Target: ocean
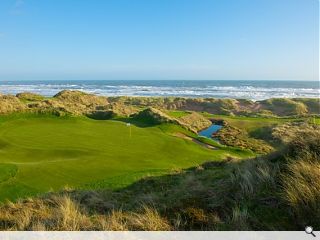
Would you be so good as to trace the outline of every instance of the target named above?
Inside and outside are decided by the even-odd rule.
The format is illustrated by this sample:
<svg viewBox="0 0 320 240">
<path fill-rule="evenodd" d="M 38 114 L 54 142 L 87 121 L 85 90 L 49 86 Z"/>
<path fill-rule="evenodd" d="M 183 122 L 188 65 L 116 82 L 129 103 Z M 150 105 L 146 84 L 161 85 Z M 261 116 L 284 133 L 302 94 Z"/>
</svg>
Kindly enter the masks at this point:
<svg viewBox="0 0 320 240">
<path fill-rule="evenodd" d="M 189 97 L 203 97 L 226 98 L 242 98 L 254 100 L 260 100 L 279 97 L 284 98 L 295 98 L 300 97 L 319 98 L 320 92 L 319 82 L 315 81 L 273 81 L 225 80 L 214 80 L 210 81 L 198 80 L 148 80 L 89 80 L 83 81 L 77 80 L 67 81 L 50 80 L 46 81 L 0 81 L 0 93 L 5 94 L 16 94 L 22 92 L 31 92 L 40 94 L 49 97 L 54 95 L 60 91 L 65 89 L 74 90 L 78 90 L 104 96 L 166 96 Z"/>
</svg>

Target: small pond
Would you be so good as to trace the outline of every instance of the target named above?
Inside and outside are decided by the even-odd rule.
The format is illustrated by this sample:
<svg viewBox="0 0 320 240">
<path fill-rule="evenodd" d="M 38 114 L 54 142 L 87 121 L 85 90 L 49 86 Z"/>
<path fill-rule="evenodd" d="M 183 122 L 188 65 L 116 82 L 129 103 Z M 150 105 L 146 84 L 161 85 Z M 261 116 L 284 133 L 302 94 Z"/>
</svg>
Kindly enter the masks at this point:
<svg viewBox="0 0 320 240">
<path fill-rule="evenodd" d="M 215 133 L 220 130 L 223 126 L 214 124 L 212 125 L 208 128 L 199 132 L 198 134 L 199 136 L 203 136 L 208 138 L 212 138 L 212 134 Z"/>
</svg>

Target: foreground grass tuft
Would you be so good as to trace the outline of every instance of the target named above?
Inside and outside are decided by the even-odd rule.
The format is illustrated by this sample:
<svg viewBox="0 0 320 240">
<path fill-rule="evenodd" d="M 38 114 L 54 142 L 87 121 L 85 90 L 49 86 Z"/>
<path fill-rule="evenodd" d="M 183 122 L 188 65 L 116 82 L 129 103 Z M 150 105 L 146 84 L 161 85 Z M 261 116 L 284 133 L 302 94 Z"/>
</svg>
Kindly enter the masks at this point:
<svg viewBox="0 0 320 240">
<path fill-rule="evenodd" d="M 288 174 L 283 175 L 284 190 L 284 194 L 283 196 L 290 206 L 291 206 L 293 214 L 299 219 L 301 220 L 302 224 L 319 225 L 320 221 L 320 161 L 319 156 L 309 155 L 305 154 L 299 161 L 292 161 L 288 166 Z"/>
</svg>

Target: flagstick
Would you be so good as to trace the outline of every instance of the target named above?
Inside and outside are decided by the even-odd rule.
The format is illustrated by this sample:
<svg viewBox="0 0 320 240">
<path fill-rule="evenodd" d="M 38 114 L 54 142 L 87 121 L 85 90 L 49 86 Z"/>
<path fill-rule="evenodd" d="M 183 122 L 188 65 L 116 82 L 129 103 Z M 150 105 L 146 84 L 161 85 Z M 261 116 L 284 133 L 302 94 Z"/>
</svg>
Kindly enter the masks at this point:
<svg viewBox="0 0 320 240">
<path fill-rule="evenodd" d="M 132 129 L 131 131 L 131 125 L 129 126 L 130 130 L 130 139 L 132 136 L 132 131 L 131 133 Z"/>
<path fill-rule="evenodd" d="M 129 131 L 130 139 L 132 135 L 131 128 L 131 124 L 129 123 L 125 124 L 129 127 Z"/>
</svg>

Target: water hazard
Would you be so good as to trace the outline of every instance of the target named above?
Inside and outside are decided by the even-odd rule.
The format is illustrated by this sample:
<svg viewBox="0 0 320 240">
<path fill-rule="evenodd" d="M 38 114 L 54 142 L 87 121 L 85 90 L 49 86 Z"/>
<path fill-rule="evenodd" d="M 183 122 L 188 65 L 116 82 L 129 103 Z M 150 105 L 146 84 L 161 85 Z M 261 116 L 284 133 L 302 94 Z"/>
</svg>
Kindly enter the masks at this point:
<svg viewBox="0 0 320 240">
<path fill-rule="evenodd" d="M 203 136 L 208 138 L 212 138 L 212 134 L 213 134 L 220 130 L 223 126 L 214 124 L 212 125 L 208 128 L 199 132 L 198 135 Z"/>
</svg>

